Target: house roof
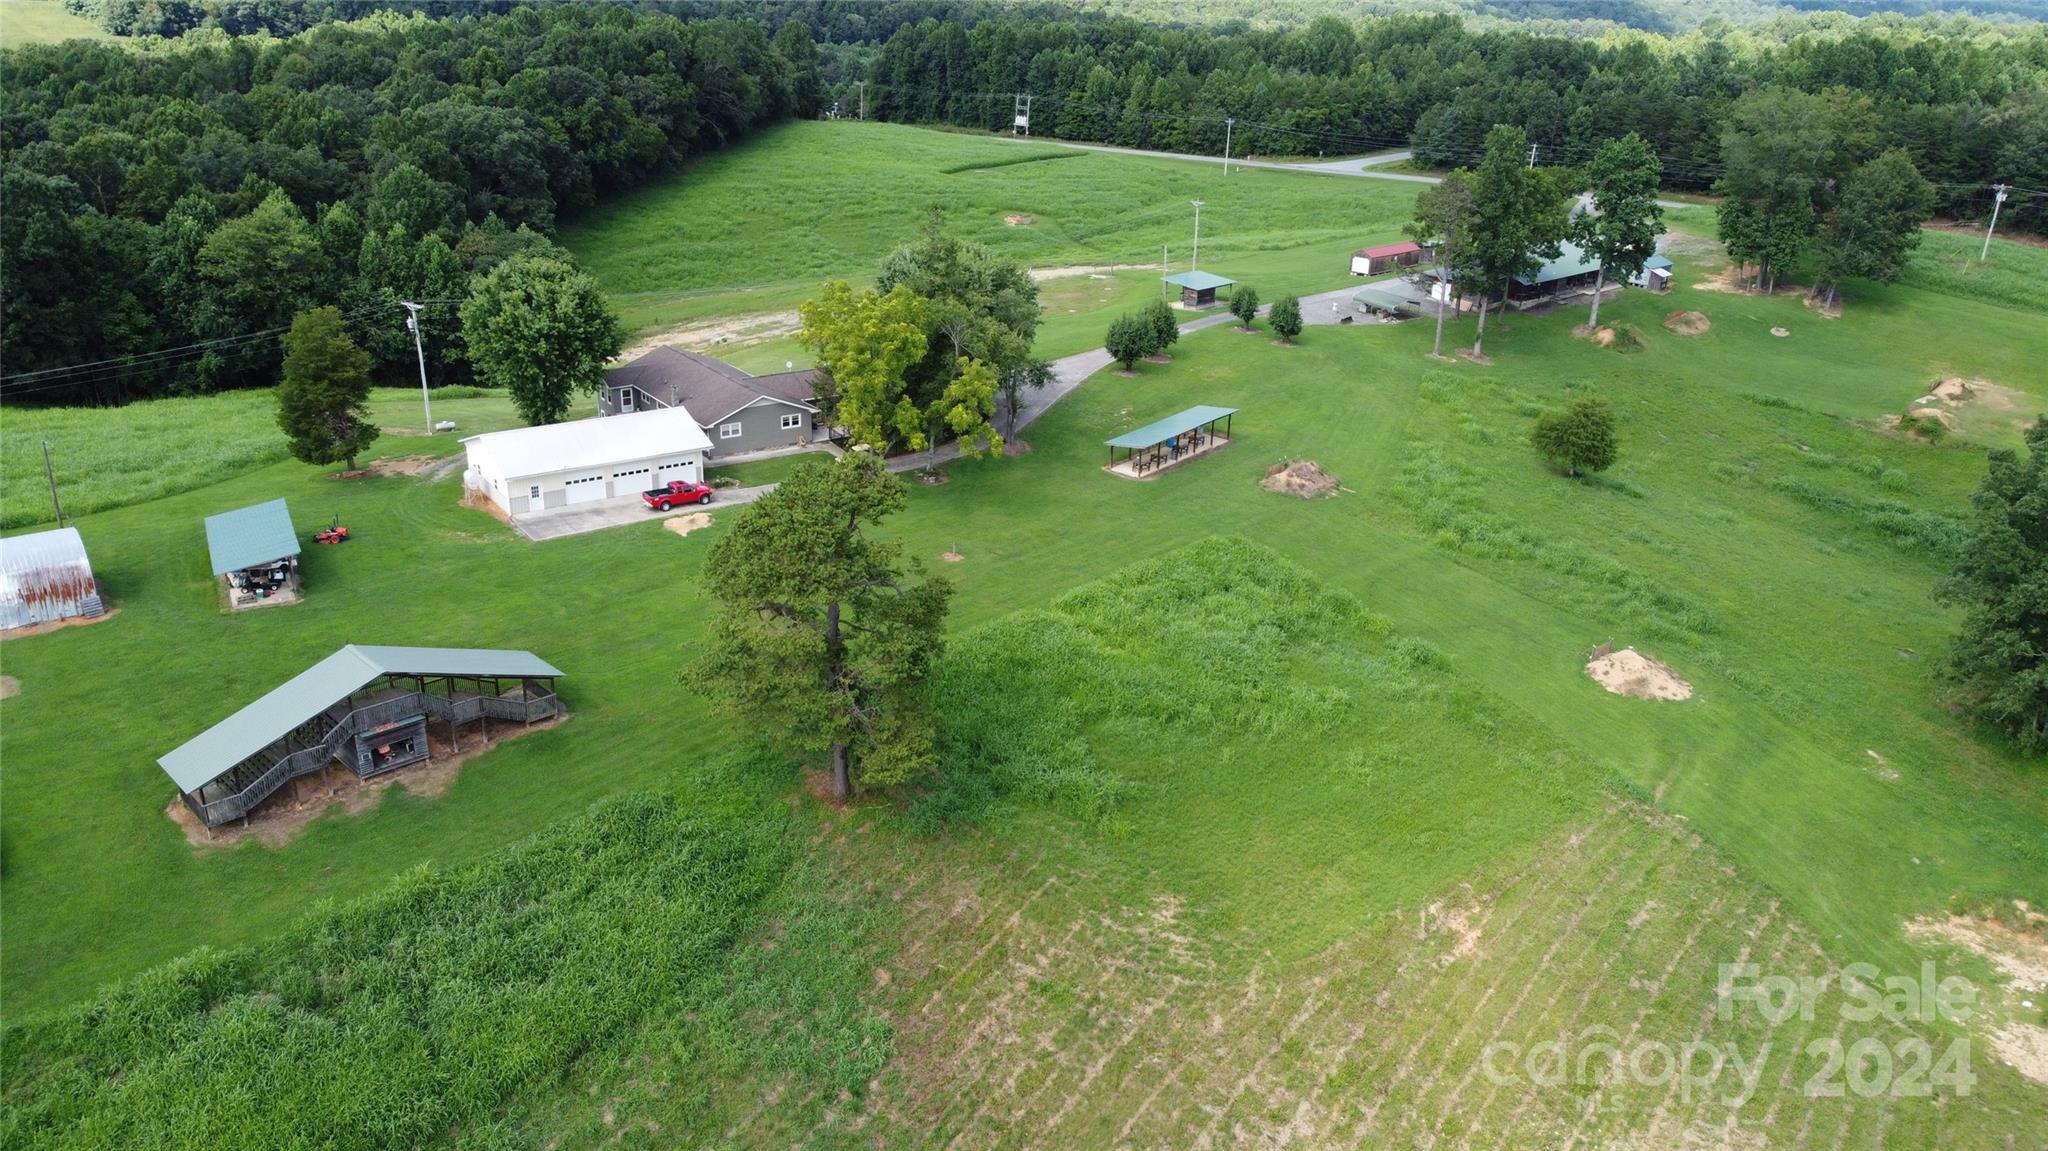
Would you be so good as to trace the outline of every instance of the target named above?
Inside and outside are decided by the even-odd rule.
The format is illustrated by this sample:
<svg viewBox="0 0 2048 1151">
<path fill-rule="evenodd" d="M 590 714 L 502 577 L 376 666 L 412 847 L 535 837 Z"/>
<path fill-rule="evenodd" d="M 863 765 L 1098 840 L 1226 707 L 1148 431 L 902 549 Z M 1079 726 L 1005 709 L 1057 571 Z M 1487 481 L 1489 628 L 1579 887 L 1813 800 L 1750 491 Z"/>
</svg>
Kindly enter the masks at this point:
<svg viewBox="0 0 2048 1151">
<path fill-rule="evenodd" d="M 284 498 L 207 517 L 204 521 L 213 574 L 221 575 L 298 555 L 300 547 Z"/>
<path fill-rule="evenodd" d="M 349 645 L 329 656 L 157 760 L 181 792 L 193 792 L 350 694 L 388 674 L 525 677 L 559 677 L 563 673 L 528 651 Z"/>
<path fill-rule="evenodd" d="M 1372 258 L 1381 258 L 1413 253 L 1422 251 L 1420 245 L 1411 241 L 1376 246 L 1358 250 L 1354 255 Z"/>
<path fill-rule="evenodd" d="M 79 565 L 89 574 L 88 557 L 76 527 L 63 527 L 10 537 L 0 541 L 0 581 L 8 595 L 14 593 L 15 576 L 56 568 Z"/>
<path fill-rule="evenodd" d="M 1559 256 L 1545 263 L 1534 274 L 1515 277 L 1516 282 L 1528 286 L 1538 285 L 1593 272 L 1600 268 L 1600 261 L 1571 242 L 1563 242 Z"/>
<path fill-rule="evenodd" d="M 1670 259 L 1660 254 L 1656 254 L 1647 258 L 1644 264 L 1644 270 L 1668 270 L 1674 267 Z"/>
<path fill-rule="evenodd" d="M 1162 277 L 1163 282 L 1176 286 L 1200 291 L 1233 285 L 1237 281 L 1204 271 L 1193 270 Z"/>
<path fill-rule="evenodd" d="M 1105 442 L 1109 447 L 1144 448 L 1159 444 L 1213 421 L 1233 415 L 1238 409 L 1204 405 L 1194 407 L 1123 434 Z"/>
<path fill-rule="evenodd" d="M 707 427 L 764 398 L 816 411 L 808 401 L 814 396 L 814 370 L 783 372 L 757 378 L 719 359 L 664 345 L 606 374 L 607 387 L 634 387 L 667 403 L 687 408 Z"/>
<path fill-rule="evenodd" d="M 480 434 L 463 440 L 473 459 L 483 458 L 494 464 L 500 477 L 511 480 L 563 471 L 578 471 L 665 455 L 712 448 L 710 441 L 689 409 L 675 407 Z"/>
</svg>

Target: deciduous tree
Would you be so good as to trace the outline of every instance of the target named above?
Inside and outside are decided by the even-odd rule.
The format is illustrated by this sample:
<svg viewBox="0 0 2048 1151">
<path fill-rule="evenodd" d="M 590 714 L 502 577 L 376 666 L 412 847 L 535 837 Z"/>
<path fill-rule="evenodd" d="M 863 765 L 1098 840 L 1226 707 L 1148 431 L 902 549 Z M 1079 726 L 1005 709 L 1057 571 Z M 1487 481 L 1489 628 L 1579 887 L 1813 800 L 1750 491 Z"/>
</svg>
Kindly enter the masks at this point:
<svg viewBox="0 0 2048 1151">
<path fill-rule="evenodd" d="M 1988 472 L 1971 497 L 1975 512 L 1961 556 L 1934 591 L 1937 599 L 1964 608 L 1964 622 L 1941 667 L 1957 699 L 1975 713 L 2011 734 L 2029 754 L 2048 753 L 2048 416 L 2040 416 L 2025 433 L 2026 454 L 1996 448 L 1988 454 Z"/>
<path fill-rule="evenodd" d="M 1460 284 L 1468 283 L 1477 270 L 1473 260 L 1473 229 L 1475 225 L 1472 194 L 1472 173 L 1458 168 L 1418 195 L 1414 218 L 1403 230 L 1411 239 L 1431 249 L 1434 282 L 1428 285 L 1436 301 L 1436 326 L 1432 355 L 1440 357 L 1446 307 Z"/>
<path fill-rule="evenodd" d="M 1164 355 L 1177 342 L 1179 335 L 1179 321 L 1169 303 L 1163 299 L 1156 299 L 1143 309 L 1141 316 L 1150 327 L 1153 335 L 1153 350 L 1147 354 Z"/>
<path fill-rule="evenodd" d="M 841 459 L 802 464 L 774 490 L 739 512 L 729 532 L 713 546 L 705 566 L 706 585 L 722 607 L 699 678 L 717 694 L 723 710 L 792 756 L 829 751 L 833 794 L 845 800 L 858 785 L 873 787 L 901 782 L 932 763 L 935 733 L 922 688 L 943 643 L 942 628 L 951 590 L 943 579 L 929 578 L 902 559 L 900 544 L 873 539 L 868 530 L 904 505 L 904 488 L 873 453 L 856 451 Z"/>
<path fill-rule="evenodd" d="M 1469 261 L 1481 298 L 1473 356 L 1483 355 L 1483 336 L 1490 298 L 1496 291 L 1504 296 L 1513 278 L 1532 273 L 1561 252 L 1560 244 L 1569 227 L 1568 202 L 1550 171 L 1526 167 L 1527 137 L 1519 126 L 1496 125 L 1487 135 L 1483 159 L 1471 182 L 1473 203 Z"/>
<path fill-rule="evenodd" d="M 1532 434 L 1532 443 L 1540 453 L 1571 476 L 1577 477 L 1582 471 L 1601 471 L 1612 465 L 1618 453 L 1614 419 L 1609 409 L 1598 398 L 1588 397 L 1574 401 L 1562 412 L 1545 413 L 1536 421 Z"/>
<path fill-rule="evenodd" d="M 1248 332 L 1254 330 L 1254 322 L 1260 302 L 1257 291 L 1250 285 L 1241 284 L 1234 287 L 1229 305 L 1230 311 L 1239 321 L 1240 330 Z"/>
<path fill-rule="evenodd" d="M 1283 343 L 1291 343 L 1303 330 L 1303 321 L 1298 298 L 1291 294 L 1280 297 L 1271 307 L 1268 315 L 1270 326 Z"/>
<path fill-rule="evenodd" d="M 1827 305 L 1833 306 L 1841 278 L 1853 277 L 1887 283 L 1896 281 L 1904 271 L 1910 253 L 1921 243 L 1922 225 L 1932 210 L 1933 190 L 1904 151 L 1893 149 L 1854 170 L 1842 183 L 1816 247 L 1817 289 L 1824 286 Z"/>
<path fill-rule="evenodd" d="M 294 458 L 316 465 L 344 462 L 349 470 L 356 470 L 356 456 L 378 438 L 379 428 L 367 418 L 371 358 L 349 337 L 340 310 L 326 305 L 299 314 L 284 338 L 283 377 L 277 389 L 278 419 Z"/>
<path fill-rule="evenodd" d="M 593 279 L 569 264 L 546 256 L 520 255 L 505 261 L 479 280 L 460 312 L 468 357 L 485 383 L 507 388 L 522 419 L 533 425 L 559 422 L 566 414 L 575 392 L 594 393 L 602 386 L 604 367 L 624 347 L 624 333 Z"/>
<path fill-rule="evenodd" d="M 820 296 L 801 305 L 799 339 L 816 354 L 820 367 L 829 373 L 834 388 L 834 418 L 856 445 L 866 445 L 884 454 L 893 446 L 923 432 L 921 408 L 906 392 L 906 373 L 925 358 L 927 303 L 900 283 L 885 294 L 869 289 L 857 293 L 842 280 L 825 283 Z"/>
<path fill-rule="evenodd" d="M 1138 360 L 1151 353 L 1155 337 L 1151 326 L 1142 319 L 1125 314 L 1112 321 L 1105 338 L 1105 348 L 1126 372 L 1133 371 Z"/>
<path fill-rule="evenodd" d="M 1592 208 L 1575 221 L 1574 238 L 1581 248 L 1599 261 L 1588 327 L 1596 327 L 1604 282 L 1610 272 L 1622 284 L 1641 274 L 1648 259 L 1655 254 L 1657 237 L 1664 232 L 1656 196 L 1663 169 L 1657 156 L 1640 137 L 1632 133 L 1602 145 L 1587 169 Z"/>
</svg>

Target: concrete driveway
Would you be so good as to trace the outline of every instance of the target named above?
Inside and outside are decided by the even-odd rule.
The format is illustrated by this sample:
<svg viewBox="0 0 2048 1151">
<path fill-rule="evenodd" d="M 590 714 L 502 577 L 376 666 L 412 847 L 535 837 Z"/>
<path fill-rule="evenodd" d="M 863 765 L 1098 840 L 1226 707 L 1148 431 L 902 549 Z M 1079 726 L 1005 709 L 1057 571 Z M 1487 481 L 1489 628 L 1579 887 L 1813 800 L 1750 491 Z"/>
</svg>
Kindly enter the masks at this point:
<svg viewBox="0 0 2048 1151">
<path fill-rule="evenodd" d="M 676 511 L 661 513 L 646 506 L 638 495 L 584 503 L 511 517 L 512 525 L 525 538 L 537 542 L 580 534 L 633 523 L 656 521 L 675 515 L 697 511 L 716 512 L 723 508 L 749 503 L 775 487 L 771 484 L 718 490 L 709 504 L 686 506 Z"/>
</svg>

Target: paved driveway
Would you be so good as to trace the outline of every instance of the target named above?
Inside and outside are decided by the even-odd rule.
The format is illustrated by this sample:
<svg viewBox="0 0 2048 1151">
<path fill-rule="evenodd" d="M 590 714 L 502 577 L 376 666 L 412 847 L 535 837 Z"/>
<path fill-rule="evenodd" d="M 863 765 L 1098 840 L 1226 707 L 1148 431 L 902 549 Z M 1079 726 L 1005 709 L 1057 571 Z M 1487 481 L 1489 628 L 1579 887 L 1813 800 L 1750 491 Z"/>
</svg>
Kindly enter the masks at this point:
<svg viewBox="0 0 2048 1151">
<path fill-rule="evenodd" d="M 716 512 L 722 508 L 749 503 L 775 486 L 767 485 L 718 490 L 710 504 L 689 506 L 675 512 L 661 513 L 647 507 L 638 495 L 590 502 L 511 517 L 514 528 L 527 539 L 538 542 L 634 523 L 661 520 L 673 515 L 699 511 Z"/>
</svg>

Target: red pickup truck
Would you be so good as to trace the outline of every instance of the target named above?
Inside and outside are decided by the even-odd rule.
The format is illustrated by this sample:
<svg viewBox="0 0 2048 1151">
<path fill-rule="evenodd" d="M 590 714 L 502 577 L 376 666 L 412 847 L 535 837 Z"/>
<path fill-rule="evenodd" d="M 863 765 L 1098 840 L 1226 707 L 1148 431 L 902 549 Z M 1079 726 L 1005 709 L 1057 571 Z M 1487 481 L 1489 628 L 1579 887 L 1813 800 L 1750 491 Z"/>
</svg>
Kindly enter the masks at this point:
<svg viewBox="0 0 2048 1151">
<path fill-rule="evenodd" d="M 700 504 L 708 503 L 712 499 L 713 489 L 704 483 L 672 481 L 662 487 L 647 490 L 642 493 L 643 500 L 650 508 L 666 512 L 676 505 L 693 503 Z"/>
</svg>

